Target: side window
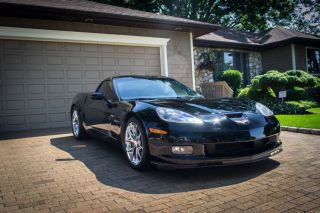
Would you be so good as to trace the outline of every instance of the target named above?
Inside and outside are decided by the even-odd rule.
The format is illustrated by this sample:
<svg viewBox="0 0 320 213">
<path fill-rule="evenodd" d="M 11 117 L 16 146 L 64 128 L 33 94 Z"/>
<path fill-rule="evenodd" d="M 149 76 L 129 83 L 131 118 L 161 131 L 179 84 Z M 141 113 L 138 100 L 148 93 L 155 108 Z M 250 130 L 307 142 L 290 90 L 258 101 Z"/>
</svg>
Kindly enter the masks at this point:
<svg viewBox="0 0 320 213">
<path fill-rule="evenodd" d="M 106 98 L 111 99 L 115 98 L 113 96 L 113 95 L 111 87 L 111 81 L 104 81 L 100 86 L 98 89 L 98 92 L 103 94 Z"/>
</svg>

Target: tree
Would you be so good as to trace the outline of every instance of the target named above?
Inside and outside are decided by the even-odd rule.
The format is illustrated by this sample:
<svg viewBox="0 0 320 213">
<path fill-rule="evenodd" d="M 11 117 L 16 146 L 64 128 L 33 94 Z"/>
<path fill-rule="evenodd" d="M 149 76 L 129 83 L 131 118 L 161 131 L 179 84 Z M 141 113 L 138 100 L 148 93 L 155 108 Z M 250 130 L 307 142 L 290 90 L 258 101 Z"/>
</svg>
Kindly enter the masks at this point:
<svg viewBox="0 0 320 213">
<path fill-rule="evenodd" d="M 297 0 L 297 5 L 294 11 L 292 17 L 292 21 L 287 25 L 291 28 L 296 29 L 296 30 L 317 35 L 320 35 L 320 4 L 319 0 Z"/>
<path fill-rule="evenodd" d="M 243 1 L 235 0 L 158 0 L 95 0 L 95 1 L 114 5 L 124 7 L 158 13 L 168 15 L 182 17 L 210 23 L 219 24 L 225 27 L 238 29 L 238 30 L 250 32 L 254 32 L 268 29 L 270 24 L 275 22 L 278 20 L 290 20 L 291 15 L 294 10 L 296 0 L 241 0 Z"/>
</svg>

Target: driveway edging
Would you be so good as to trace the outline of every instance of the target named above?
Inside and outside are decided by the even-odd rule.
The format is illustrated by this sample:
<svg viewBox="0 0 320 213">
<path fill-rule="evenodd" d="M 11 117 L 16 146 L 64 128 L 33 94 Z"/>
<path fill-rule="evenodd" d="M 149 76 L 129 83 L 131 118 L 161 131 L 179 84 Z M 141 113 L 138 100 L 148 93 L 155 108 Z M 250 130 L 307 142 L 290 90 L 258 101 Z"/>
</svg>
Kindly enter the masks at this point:
<svg viewBox="0 0 320 213">
<path fill-rule="evenodd" d="M 315 129 L 305 128 L 293 127 L 285 126 L 281 126 L 281 130 L 284 131 L 299 133 L 307 134 L 316 135 L 320 135 L 320 129 Z"/>
</svg>

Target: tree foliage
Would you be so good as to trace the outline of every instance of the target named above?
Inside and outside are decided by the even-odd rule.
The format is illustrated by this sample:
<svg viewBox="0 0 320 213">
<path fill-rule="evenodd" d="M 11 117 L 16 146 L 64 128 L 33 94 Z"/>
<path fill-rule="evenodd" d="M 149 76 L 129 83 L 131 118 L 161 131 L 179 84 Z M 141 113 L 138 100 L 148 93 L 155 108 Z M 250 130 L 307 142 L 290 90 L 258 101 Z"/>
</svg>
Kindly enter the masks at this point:
<svg viewBox="0 0 320 213">
<path fill-rule="evenodd" d="M 291 28 L 296 29 L 300 31 L 317 35 L 320 35 L 320 1 L 318 0 L 297 0 L 297 5 L 292 15 L 292 21 L 287 25 L 291 27 Z"/>
<path fill-rule="evenodd" d="M 274 23 L 278 20 L 289 20 L 295 7 L 295 0 L 241 0 L 243 1 L 235 0 L 94 0 L 103 3 L 151 12 L 174 16 L 182 17 L 210 23 L 219 24 L 225 27 L 239 29 L 237 30 L 252 32 L 264 30 L 269 28 L 270 23 Z"/>
</svg>

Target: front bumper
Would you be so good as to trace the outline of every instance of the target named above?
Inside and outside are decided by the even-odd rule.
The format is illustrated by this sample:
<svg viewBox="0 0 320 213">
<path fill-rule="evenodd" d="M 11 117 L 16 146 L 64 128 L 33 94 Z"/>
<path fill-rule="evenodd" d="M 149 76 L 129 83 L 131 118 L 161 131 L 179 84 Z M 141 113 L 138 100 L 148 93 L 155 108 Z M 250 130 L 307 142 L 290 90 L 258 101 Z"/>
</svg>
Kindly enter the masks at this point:
<svg viewBox="0 0 320 213">
<path fill-rule="evenodd" d="M 208 155 L 206 147 L 208 144 L 191 143 L 175 144 L 165 142 L 161 142 L 157 140 L 158 141 L 149 141 L 149 150 L 152 157 L 152 162 L 154 165 L 168 169 L 181 168 L 191 168 L 204 167 L 223 166 L 250 163 L 263 160 L 275 155 L 282 151 L 282 144 L 280 140 L 275 141 L 272 146 L 256 152 L 254 153 L 238 155 L 225 155 L 227 156 L 219 155 L 220 156 Z M 172 154 L 171 148 L 178 145 L 182 146 L 186 145 L 193 146 L 194 151 L 192 155 L 178 155 Z M 267 137 L 261 140 L 269 140 Z"/>
</svg>

